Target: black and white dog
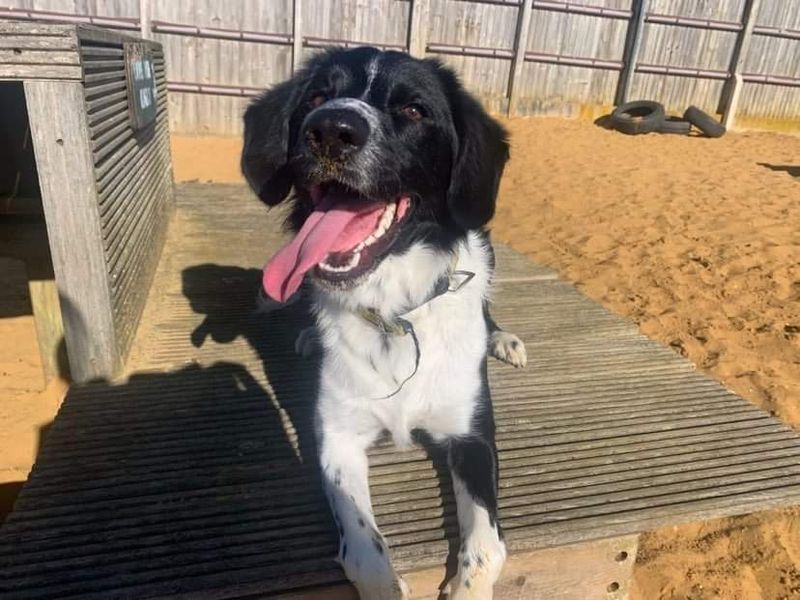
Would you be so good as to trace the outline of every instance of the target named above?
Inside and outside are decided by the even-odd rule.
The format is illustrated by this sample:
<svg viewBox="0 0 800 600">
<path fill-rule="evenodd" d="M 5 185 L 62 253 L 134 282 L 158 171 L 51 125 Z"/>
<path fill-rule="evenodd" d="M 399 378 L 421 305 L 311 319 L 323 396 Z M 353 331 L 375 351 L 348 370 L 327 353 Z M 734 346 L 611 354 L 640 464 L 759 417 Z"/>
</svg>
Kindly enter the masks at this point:
<svg viewBox="0 0 800 600">
<path fill-rule="evenodd" d="M 486 309 L 495 259 L 484 227 L 493 215 L 499 181 L 508 155 L 507 134 L 462 87 L 452 72 L 435 61 L 415 59 L 401 53 L 361 48 L 329 51 L 315 57 L 291 79 L 254 100 L 245 114 L 245 143 L 241 166 L 252 188 L 267 205 L 279 204 L 294 190 L 288 225 L 296 237 L 273 257 L 264 271 L 264 289 L 277 302 L 287 302 L 305 280 L 309 280 L 322 358 L 316 423 L 321 466 L 327 495 L 341 534 L 339 558 L 347 575 L 365 599 L 403 598 L 407 588 L 392 566 L 385 541 L 377 529 L 369 496 L 367 449 L 387 429 L 400 447 L 411 444 L 411 430 L 420 429 L 447 448 L 462 538 L 457 574 L 450 583 L 450 597 L 489 599 L 507 554 L 497 521 L 497 464 L 494 422 L 487 378 L 486 351 L 518 367 L 525 363 L 525 348 L 517 337 L 498 329 Z"/>
</svg>

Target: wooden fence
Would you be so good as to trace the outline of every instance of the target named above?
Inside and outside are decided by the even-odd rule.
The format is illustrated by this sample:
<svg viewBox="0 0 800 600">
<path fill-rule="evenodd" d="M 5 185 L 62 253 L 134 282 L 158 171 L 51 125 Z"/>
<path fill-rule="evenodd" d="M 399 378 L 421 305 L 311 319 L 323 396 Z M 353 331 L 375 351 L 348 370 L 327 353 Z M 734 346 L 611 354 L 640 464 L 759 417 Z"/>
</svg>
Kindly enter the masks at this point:
<svg viewBox="0 0 800 600">
<path fill-rule="evenodd" d="M 179 133 L 240 134 L 240 116 L 249 96 L 289 76 L 294 68 L 321 47 L 369 44 L 443 59 L 459 72 L 468 87 L 494 112 L 516 115 L 563 115 L 593 114 L 623 100 L 643 98 L 661 101 L 672 111 L 681 112 L 690 103 L 721 114 L 730 126 L 735 116 L 761 122 L 800 123 L 800 0 L 395 0 L 96 0 L 0 0 L 0 18 L 90 22 L 105 27 L 134 31 L 162 42 L 165 47 L 172 130 Z"/>
</svg>

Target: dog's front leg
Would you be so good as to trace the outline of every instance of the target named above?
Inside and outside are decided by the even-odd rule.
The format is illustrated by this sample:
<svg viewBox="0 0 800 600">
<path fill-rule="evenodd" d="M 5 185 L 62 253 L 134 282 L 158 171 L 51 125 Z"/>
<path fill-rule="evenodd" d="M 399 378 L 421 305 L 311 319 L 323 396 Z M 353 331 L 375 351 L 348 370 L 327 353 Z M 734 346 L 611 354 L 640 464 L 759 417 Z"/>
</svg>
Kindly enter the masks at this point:
<svg viewBox="0 0 800 600">
<path fill-rule="evenodd" d="M 324 486 L 333 516 L 338 528 L 340 539 L 338 556 L 346 574 L 364 600 L 399 600 L 407 597 L 407 586 L 392 567 L 386 541 L 378 531 L 372 510 L 368 482 L 368 461 L 366 453 L 367 444 L 361 444 L 356 435 L 323 430 L 320 436 L 320 456 Z"/>
<path fill-rule="evenodd" d="M 502 540 L 497 519 L 497 462 L 493 436 L 472 435 L 451 439 L 449 445 L 449 460 L 456 501 L 461 540 L 457 573 L 449 583 L 451 600 L 465 599 L 488 600 L 492 598 L 494 584 L 499 577 L 506 557 L 505 545 Z"/>
</svg>

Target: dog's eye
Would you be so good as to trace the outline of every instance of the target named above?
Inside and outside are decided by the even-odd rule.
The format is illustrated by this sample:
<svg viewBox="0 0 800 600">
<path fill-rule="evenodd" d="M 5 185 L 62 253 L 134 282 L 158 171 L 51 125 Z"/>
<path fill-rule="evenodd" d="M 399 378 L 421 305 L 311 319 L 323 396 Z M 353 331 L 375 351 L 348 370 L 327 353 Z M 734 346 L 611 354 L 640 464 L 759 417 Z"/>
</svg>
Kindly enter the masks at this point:
<svg viewBox="0 0 800 600">
<path fill-rule="evenodd" d="M 422 107 L 416 104 L 411 104 L 404 106 L 401 110 L 401 112 L 412 121 L 419 121 L 425 116 Z"/>
<path fill-rule="evenodd" d="M 328 98 L 324 93 L 320 92 L 316 92 L 311 95 L 310 102 L 311 106 L 315 108 L 320 106 L 326 102 Z"/>
</svg>

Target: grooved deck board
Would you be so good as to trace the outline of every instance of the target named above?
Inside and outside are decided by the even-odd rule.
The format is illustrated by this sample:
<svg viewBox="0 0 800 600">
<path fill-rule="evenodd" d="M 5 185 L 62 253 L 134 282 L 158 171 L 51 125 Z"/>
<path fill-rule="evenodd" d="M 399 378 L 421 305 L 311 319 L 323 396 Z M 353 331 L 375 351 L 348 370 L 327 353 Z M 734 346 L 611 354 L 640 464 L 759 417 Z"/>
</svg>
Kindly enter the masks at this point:
<svg viewBox="0 0 800 600">
<path fill-rule="evenodd" d="M 333 559 L 337 542 L 319 486 L 311 427 L 316 362 L 294 356 L 293 337 L 310 319 L 301 303 L 265 316 L 253 312 L 261 266 L 282 239 L 280 209 L 268 213 L 241 187 L 188 185 L 179 188 L 179 204 L 132 351 L 127 377 L 117 383 L 94 382 L 71 390 L 47 436 L 34 469 L 0 535 L 0 596 L 18 598 L 196 597 L 239 598 L 294 592 L 309 587 L 342 582 L 343 576 Z M 546 269 L 501 246 L 497 250 L 498 270 L 493 312 L 497 322 L 524 338 L 529 354 L 529 367 L 519 371 L 491 360 L 490 375 L 496 414 L 501 475 L 499 506 L 508 546 L 514 552 L 636 533 L 658 526 L 800 503 L 800 437 L 789 428 L 693 369 L 690 363 L 641 335 L 634 326 L 593 303 Z M 426 451 L 419 447 L 401 453 L 385 442 L 371 452 L 371 482 L 377 518 L 401 570 L 441 564 L 457 534 L 454 502 L 446 474 L 440 479 Z"/>
</svg>

